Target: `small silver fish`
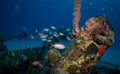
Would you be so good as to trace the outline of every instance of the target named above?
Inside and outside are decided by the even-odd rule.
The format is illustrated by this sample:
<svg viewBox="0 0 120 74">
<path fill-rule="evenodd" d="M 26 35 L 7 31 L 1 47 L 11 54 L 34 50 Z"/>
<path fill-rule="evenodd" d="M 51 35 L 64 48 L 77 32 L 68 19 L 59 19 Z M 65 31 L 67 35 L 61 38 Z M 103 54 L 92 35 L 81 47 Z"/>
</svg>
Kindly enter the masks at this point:
<svg viewBox="0 0 120 74">
<path fill-rule="evenodd" d="M 53 36 L 49 36 L 48 39 L 53 39 Z"/>
<path fill-rule="evenodd" d="M 31 34 L 31 36 L 30 34 L 31 39 L 35 39 L 35 36 Z"/>
<path fill-rule="evenodd" d="M 55 37 L 59 37 L 58 33 L 56 32 L 54 32 L 53 35 Z"/>
<path fill-rule="evenodd" d="M 48 39 L 47 42 L 51 42 L 53 41 Z"/>
<path fill-rule="evenodd" d="M 44 35 L 42 33 L 38 32 L 38 36 Z"/>
<path fill-rule="evenodd" d="M 56 27 L 55 26 L 51 26 L 50 25 L 51 29 L 56 30 Z"/>
<path fill-rule="evenodd" d="M 38 33 L 38 30 L 36 28 L 35 33 Z"/>
<path fill-rule="evenodd" d="M 73 40 L 68 36 L 65 38 L 69 41 Z"/>
<path fill-rule="evenodd" d="M 49 28 L 44 28 L 43 31 L 48 32 L 49 30 Z"/>
<path fill-rule="evenodd" d="M 66 31 L 71 31 L 71 29 L 69 28 L 67 28 Z"/>
<path fill-rule="evenodd" d="M 51 46 L 57 49 L 65 49 L 65 48 L 64 44 L 57 43 L 55 44 L 54 44 Z"/>
<path fill-rule="evenodd" d="M 65 35 L 64 34 L 60 32 L 59 35 L 61 36 Z"/>
<path fill-rule="evenodd" d="M 49 35 L 41 35 L 40 38 L 45 38 Z"/>
<path fill-rule="evenodd" d="M 47 41 L 47 39 L 43 38 L 44 39 L 40 39 L 43 41 Z"/>
</svg>

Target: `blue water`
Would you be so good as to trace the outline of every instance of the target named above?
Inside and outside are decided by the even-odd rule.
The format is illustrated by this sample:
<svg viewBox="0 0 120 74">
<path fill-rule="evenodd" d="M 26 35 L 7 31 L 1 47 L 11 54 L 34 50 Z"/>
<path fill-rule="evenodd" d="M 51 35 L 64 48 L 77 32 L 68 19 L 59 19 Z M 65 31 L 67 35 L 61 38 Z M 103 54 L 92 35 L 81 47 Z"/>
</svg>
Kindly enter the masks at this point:
<svg viewBox="0 0 120 74">
<path fill-rule="evenodd" d="M 74 0 L 0 0 L 0 34 L 1 32 L 4 36 L 4 39 L 15 35 L 23 31 L 29 32 L 28 33 L 29 35 L 34 33 L 36 29 L 40 30 L 43 28 L 53 25 L 57 27 L 63 26 L 65 27 L 72 28 L 72 23 L 73 15 L 72 17 L 73 9 L 73 4 Z M 113 63 L 118 64 L 120 65 L 120 28 L 120 8 L 120 4 L 119 0 L 113 0 L 115 1 L 109 0 L 82 0 L 81 11 L 81 13 L 82 17 L 81 17 L 79 25 L 80 27 L 84 25 L 85 23 L 90 17 L 102 15 L 106 15 L 107 18 L 110 23 L 115 30 L 115 42 L 114 42 L 112 47 L 108 49 L 102 58 L 102 60 L 106 60 Z M 41 40 L 31 40 L 29 36 L 27 39 L 23 40 L 16 40 L 16 39 L 5 42 L 6 45 L 9 50 L 14 50 L 20 47 L 21 48 L 27 48 L 32 47 L 41 46 L 42 43 Z"/>
</svg>

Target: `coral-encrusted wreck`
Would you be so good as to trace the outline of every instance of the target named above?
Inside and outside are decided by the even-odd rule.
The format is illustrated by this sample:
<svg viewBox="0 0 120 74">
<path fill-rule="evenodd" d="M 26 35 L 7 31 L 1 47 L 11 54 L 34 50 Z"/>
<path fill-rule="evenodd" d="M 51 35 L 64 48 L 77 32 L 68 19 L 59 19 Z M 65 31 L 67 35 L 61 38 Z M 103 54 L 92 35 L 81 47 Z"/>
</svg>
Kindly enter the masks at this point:
<svg viewBox="0 0 120 74">
<path fill-rule="evenodd" d="M 73 13 L 74 17 L 73 22 L 73 27 L 74 31 L 73 33 L 75 36 L 73 40 L 71 42 L 70 46 L 67 48 L 66 48 L 65 52 L 61 53 L 58 53 L 60 52 L 54 49 L 51 49 L 49 50 L 47 55 L 46 56 L 47 66 L 48 64 L 49 68 L 46 72 L 47 74 L 49 71 L 49 74 L 90 74 L 91 71 L 96 64 L 99 60 L 100 58 L 104 53 L 107 48 L 111 47 L 111 46 L 114 41 L 114 31 L 113 29 L 108 22 L 105 16 L 98 16 L 90 18 L 86 23 L 84 27 L 79 28 L 78 26 L 80 18 L 80 0 L 75 0 L 74 7 L 75 7 L 74 10 L 75 12 Z"/>
</svg>

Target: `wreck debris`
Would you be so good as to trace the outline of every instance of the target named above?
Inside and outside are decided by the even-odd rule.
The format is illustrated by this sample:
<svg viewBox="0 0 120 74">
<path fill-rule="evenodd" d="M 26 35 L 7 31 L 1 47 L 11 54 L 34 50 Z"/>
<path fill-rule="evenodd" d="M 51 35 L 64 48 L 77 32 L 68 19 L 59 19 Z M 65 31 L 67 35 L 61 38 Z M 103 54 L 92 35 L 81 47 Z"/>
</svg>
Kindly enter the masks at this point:
<svg viewBox="0 0 120 74">
<path fill-rule="evenodd" d="M 84 27 L 80 28 L 78 27 L 81 14 L 80 13 L 80 8 L 81 4 L 79 3 L 82 1 L 78 0 L 75 0 L 74 5 L 74 11 L 73 15 L 74 17 L 73 22 L 73 26 L 74 32 L 72 33 L 76 36 L 75 37 L 72 41 L 70 46 L 67 48 L 66 49 L 66 53 L 64 52 L 63 54 L 59 53 L 59 56 L 61 54 L 60 58 L 58 55 L 58 51 L 53 53 L 54 54 L 56 53 L 57 55 L 53 55 L 55 56 L 51 58 L 47 58 L 46 60 L 49 60 L 50 63 L 55 64 L 53 68 L 52 68 L 53 70 L 59 67 L 60 69 L 66 71 L 70 74 L 89 74 L 93 68 L 100 59 L 100 58 L 104 53 L 107 48 L 111 47 L 111 46 L 114 41 L 114 31 L 108 22 L 106 17 L 104 16 L 98 16 L 90 18 L 86 23 Z M 50 55 L 45 55 L 48 57 L 50 57 Z M 59 60 L 55 61 L 57 57 Z M 60 59 L 61 57 L 62 59 L 61 61 Z M 55 49 L 54 51 L 56 51 Z M 51 52 L 51 49 L 50 50 Z M 52 50 L 53 52 L 53 49 Z M 51 59 L 53 60 L 50 60 Z"/>
</svg>

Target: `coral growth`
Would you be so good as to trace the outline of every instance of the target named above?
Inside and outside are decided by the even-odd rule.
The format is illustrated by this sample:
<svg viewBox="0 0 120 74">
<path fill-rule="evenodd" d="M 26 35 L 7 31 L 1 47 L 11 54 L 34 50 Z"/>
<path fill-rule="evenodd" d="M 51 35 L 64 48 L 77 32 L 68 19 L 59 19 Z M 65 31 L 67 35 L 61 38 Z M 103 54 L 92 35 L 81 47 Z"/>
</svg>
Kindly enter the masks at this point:
<svg viewBox="0 0 120 74">
<path fill-rule="evenodd" d="M 74 15 L 73 23 L 73 27 L 75 35 L 78 36 L 79 30 L 79 22 L 81 15 L 80 13 L 81 3 L 80 4 L 81 0 L 73 0 L 75 1 L 74 4 L 74 10 L 73 17 Z"/>
<path fill-rule="evenodd" d="M 112 28 L 108 22 L 106 17 L 105 16 L 101 16 L 93 17 L 91 18 L 87 21 L 85 26 L 79 29 L 79 28 L 78 24 L 79 26 L 80 14 L 81 16 L 80 12 L 80 8 L 81 4 L 79 3 L 82 1 L 78 0 L 75 0 L 74 5 L 74 10 L 73 17 L 74 15 L 73 24 L 74 34 L 75 36 L 73 40 L 72 41 L 71 45 L 66 49 L 67 51 L 64 55 L 60 55 L 65 57 L 61 60 L 55 61 L 51 63 L 56 63 L 58 64 L 53 66 L 56 67 L 60 68 L 60 70 L 62 69 L 69 72 L 71 74 L 89 74 L 93 68 L 100 59 L 100 58 L 104 53 L 107 48 L 111 46 L 114 40 L 114 32 Z M 49 60 L 57 60 L 55 59 L 59 57 L 57 56 L 55 56 L 50 58 L 50 55 L 47 54 L 48 57 L 49 55 Z M 53 52 L 51 55 L 51 57 L 53 53 L 54 56 L 54 53 Z M 55 69 L 54 67 L 53 70 Z M 58 62 L 60 63 L 57 63 Z"/>
</svg>

